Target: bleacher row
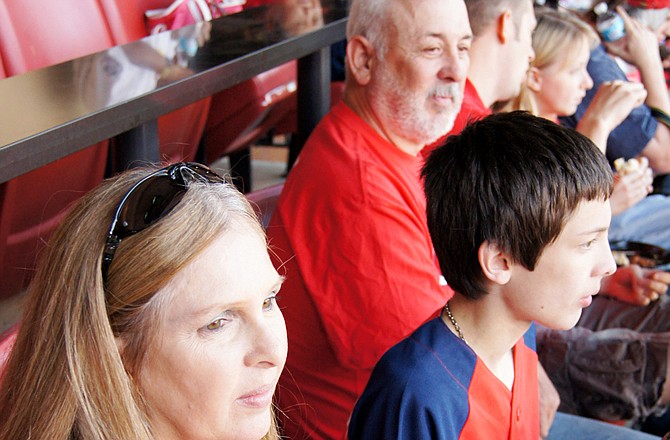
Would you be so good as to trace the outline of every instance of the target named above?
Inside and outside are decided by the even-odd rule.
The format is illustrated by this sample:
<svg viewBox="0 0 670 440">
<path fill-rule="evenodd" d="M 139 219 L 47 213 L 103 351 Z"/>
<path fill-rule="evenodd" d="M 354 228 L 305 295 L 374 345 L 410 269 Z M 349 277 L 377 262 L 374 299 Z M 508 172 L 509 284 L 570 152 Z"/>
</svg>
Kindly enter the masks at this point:
<svg viewBox="0 0 670 440">
<path fill-rule="evenodd" d="M 31 0 L 3 0 L 0 4 L 0 78 L 8 77 L 80 57 L 139 39 L 147 35 L 144 18 L 144 10 L 167 7 L 173 0 L 61 0 L 54 2 Z M 159 118 L 158 125 L 161 161 L 168 162 L 199 160 L 210 164 L 223 156 L 237 153 L 239 157 L 248 157 L 248 148 L 272 128 L 279 133 L 295 132 L 296 61 L 292 61 L 219 93 Z M 0 184 L 0 300 L 16 294 L 26 287 L 38 252 L 71 204 L 103 179 L 107 169 L 108 151 L 114 139 L 107 140 L 4 183 Z"/>
</svg>

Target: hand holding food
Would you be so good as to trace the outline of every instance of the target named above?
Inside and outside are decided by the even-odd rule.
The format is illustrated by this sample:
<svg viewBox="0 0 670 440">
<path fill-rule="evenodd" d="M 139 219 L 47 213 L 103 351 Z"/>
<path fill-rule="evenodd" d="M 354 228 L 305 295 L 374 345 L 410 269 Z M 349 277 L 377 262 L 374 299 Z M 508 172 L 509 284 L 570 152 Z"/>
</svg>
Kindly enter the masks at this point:
<svg viewBox="0 0 670 440">
<path fill-rule="evenodd" d="M 622 156 L 614 161 L 614 166 L 616 171 L 622 175 L 626 175 L 636 171 L 643 170 L 648 168 L 648 159 L 642 156 L 638 158 L 632 158 L 626 161 Z"/>
<path fill-rule="evenodd" d="M 617 175 L 615 175 L 615 183 L 614 190 L 610 199 L 613 215 L 620 214 L 646 197 L 653 189 L 653 176 L 651 170 L 648 165 L 648 160 L 644 157 L 632 158 L 627 161 L 621 157 L 614 161 L 614 166 L 617 171 Z"/>
</svg>

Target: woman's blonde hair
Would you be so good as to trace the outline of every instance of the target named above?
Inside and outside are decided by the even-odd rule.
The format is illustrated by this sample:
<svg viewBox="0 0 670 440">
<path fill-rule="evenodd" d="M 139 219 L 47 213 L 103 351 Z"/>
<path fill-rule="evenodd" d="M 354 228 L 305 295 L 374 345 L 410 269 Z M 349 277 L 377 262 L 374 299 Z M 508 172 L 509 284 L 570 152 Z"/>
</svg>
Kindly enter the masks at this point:
<svg viewBox="0 0 670 440">
<path fill-rule="evenodd" d="M 537 25 L 533 33 L 532 41 L 535 57 L 529 67 L 541 69 L 558 62 L 565 61 L 575 52 L 575 45 L 587 44 L 590 50 L 596 47 L 599 42 L 598 36 L 590 26 L 573 13 L 567 11 L 557 10 L 547 7 L 539 7 L 535 9 Z M 532 92 L 525 81 L 521 87 L 519 95 L 502 108 L 507 111 L 516 110 L 524 110 L 538 116 L 538 110 Z"/>
<path fill-rule="evenodd" d="M 142 366 L 143 354 L 152 342 L 153 317 L 160 316 L 163 300 L 154 294 L 218 236 L 235 224 L 245 224 L 265 239 L 263 230 L 246 198 L 229 184 L 190 184 L 183 198 L 169 214 L 140 233 L 124 239 L 118 247 L 105 284 L 101 271 L 101 261 L 111 220 L 121 198 L 135 183 L 155 169 L 135 169 L 105 181 L 76 204 L 51 238 L 30 288 L 19 333 L 0 386 L 0 436 L 3 440 L 34 439 L 153 439 L 141 393 L 133 378 Z M 123 341 L 123 355 L 117 349 L 117 338 Z"/>
</svg>

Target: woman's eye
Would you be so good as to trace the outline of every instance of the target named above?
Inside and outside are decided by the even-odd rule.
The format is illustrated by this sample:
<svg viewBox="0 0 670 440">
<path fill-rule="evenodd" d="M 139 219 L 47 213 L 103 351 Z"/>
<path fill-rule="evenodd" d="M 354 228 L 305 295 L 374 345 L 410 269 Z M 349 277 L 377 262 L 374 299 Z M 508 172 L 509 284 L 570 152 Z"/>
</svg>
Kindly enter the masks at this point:
<svg viewBox="0 0 670 440">
<path fill-rule="evenodd" d="M 220 318 L 213 321 L 206 326 L 206 329 L 212 331 L 220 329 L 226 324 L 227 320 L 223 318 Z"/>
<path fill-rule="evenodd" d="M 276 294 L 272 296 L 267 298 L 263 301 L 263 309 L 264 311 L 268 311 L 272 310 L 276 307 L 277 303 L 277 296 Z"/>
</svg>

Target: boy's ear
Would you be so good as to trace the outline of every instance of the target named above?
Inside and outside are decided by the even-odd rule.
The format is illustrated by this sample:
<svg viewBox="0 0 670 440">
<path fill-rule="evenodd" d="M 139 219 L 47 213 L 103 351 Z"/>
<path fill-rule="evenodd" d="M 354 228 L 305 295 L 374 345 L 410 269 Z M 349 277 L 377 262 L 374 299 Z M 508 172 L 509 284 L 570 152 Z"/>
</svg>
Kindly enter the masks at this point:
<svg viewBox="0 0 670 440">
<path fill-rule="evenodd" d="M 498 39 L 501 44 L 505 44 L 509 39 L 513 37 L 515 31 L 514 28 L 514 24 L 512 21 L 512 14 L 509 9 L 505 9 L 498 17 L 497 24 L 497 35 Z"/>
<path fill-rule="evenodd" d="M 530 67 L 527 73 L 527 78 L 526 80 L 527 86 L 532 92 L 538 93 L 541 89 L 542 82 L 542 78 L 539 69 L 535 67 Z"/>
<path fill-rule="evenodd" d="M 495 283 L 501 285 L 507 284 L 511 277 L 511 267 L 508 256 L 502 252 L 496 243 L 485 242 L 480 245 L 478 252 L 478 258 L 482 271 L 486 278 Z"/>
<path fill-rule="evenodd" d="M 375 50 L 367 39 L 359 35 L 351 39 L 348 43 L 346 49 L 346 62 L 351 72 L 357 83 L 361 85 L 367 85 L 370 80 L 371 76 L 372 65 L 374 61 L 375 54 Z"/>
</svg>

